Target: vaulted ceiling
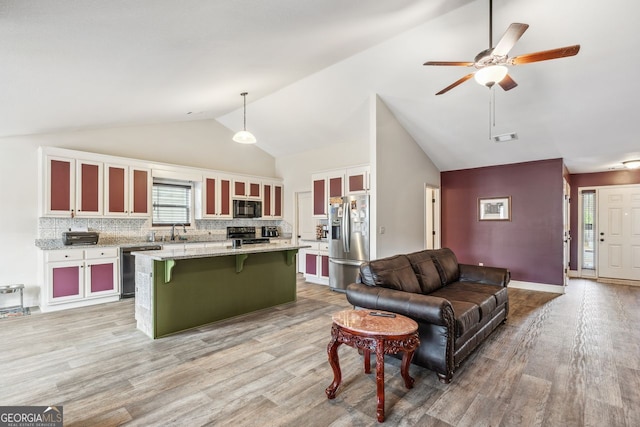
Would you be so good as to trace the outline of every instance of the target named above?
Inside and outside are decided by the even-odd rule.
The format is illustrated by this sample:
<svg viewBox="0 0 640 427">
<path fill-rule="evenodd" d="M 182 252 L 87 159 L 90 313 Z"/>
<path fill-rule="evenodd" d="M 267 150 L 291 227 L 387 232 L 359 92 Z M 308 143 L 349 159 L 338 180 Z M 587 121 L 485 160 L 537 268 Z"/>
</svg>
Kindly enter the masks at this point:
<svg viewBox="0 0 640 427">
<path fill-rule="evenodd" d="M 640 84 L 635 74 L 640 62 L 636 24 L 640 3 L 624 0 L 601 2 L 578 0 L 494 0 L 494 42 L 513 21 L 531 25 L 512 51 L 510 56 L 580 43 L 580 53 L 575 57 L 516 66 L 509 71 L 519 86 L 509 92 L 495 91 L 495 125 L 490 120 L 490 91 L 471 80 L 439 97 L 435 93 L 473 70 L 459 67 L 423 67 L 425 60 L 469 61 L 488 46 L 488 0 L 269 0 L 135 0 L 59 0 L 48 2 L 33 0 L 3 0 L 0 11 L 0 137 L 77 129 L 214 118 L 234 131 L 242 128 L 241 92 L 248 91 L 247 126 L 258 138 L 258 146 L 276 157 L 366 138 L 371 95 L 376 93 L 442 171 L 551 158 L 563 158 L 571 173 L 592 172 L 620 168 L 623 160 L 640 157 L 634 122 L 640 111 Z M 516 141 L 495 143 L 488 135 L 517 132 Z"/>
</svg>

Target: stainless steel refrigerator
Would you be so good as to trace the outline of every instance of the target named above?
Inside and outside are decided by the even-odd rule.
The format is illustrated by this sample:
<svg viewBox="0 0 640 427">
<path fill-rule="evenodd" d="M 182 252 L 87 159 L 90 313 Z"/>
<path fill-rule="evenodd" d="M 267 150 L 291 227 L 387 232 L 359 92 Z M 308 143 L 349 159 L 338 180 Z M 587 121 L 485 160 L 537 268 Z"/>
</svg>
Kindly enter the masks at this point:
<svg viewBox="0 0 640 427">
<path fill-rule="evenodd" d="M 369 247 L 370 243 L 369 222 L 370 212 L 368 195 L 359 195 L 332 199 L 330 203 L 329 216 L 329 283 L 332 289 L 338 291 L 344 291 L 349 283 L 354 283 L 357 277 L 361 263 L 369 260 Z"/>
</svg>

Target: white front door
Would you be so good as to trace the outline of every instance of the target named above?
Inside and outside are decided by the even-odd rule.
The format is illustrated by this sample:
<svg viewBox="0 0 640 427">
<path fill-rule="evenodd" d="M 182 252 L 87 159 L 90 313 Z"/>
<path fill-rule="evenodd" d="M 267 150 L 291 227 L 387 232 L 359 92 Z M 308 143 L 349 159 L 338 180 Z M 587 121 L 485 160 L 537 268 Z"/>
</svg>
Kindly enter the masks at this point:
<svg viewBox="0 0 640 427">
<path fill-rule="evenodd" d="M 640 280 L 640 186 L 618 186 L 620 187 L 602 188 L 598 189 L 598 243 L 599 247 L 598 268 L 598 277 L 632 280 Z"/>
</svg>

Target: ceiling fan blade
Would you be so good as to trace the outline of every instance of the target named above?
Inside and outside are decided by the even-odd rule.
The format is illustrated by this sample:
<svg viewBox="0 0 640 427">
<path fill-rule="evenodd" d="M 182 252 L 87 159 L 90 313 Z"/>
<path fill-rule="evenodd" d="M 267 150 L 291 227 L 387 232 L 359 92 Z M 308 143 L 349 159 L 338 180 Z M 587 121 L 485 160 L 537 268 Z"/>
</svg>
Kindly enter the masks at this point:
<svg viewBox="0 0 640 427">
<path fill-rule="evenodd" d="M 574 45 L 570 46 L 527 54 L 522 55 L 511 58 L 509 61 L 512 65 L 517 65 L 548 60 L 572 56 L 576 55 L 580 49 L 580 45 Z"/>
<path fill-rule="evenodd" d="M 512 89 L 516 87 L 518 84 L 513 80 L 509 74 L 508 74 L 498 83 L 502 88 L 503 90 L 507 91 Z"/>
<path fill-rule="evenodd" d="M 440 92 L 436 93 L 436 95 L 440 95 L 445 93 L 459 85 L 470 79 L 474 74 L 475 73 L 471 73 L 467 75 L 466 75 L 447 87 L 441 90 Z"/>
<path fill-rule="evenodd" d="M 512 23 L 508 28 L 493 50 L 492 55 L 501 57 L 502 56 L 506 56 L 523 34 L 527 30 L 529 26 L 528 24 L 518 23 Z"/>
<path fill-rule="evenodd" d="M 428 65 L 441 66 L 472 66 L 475 64 L 472 62 L 466 62 L 446 61 L 429 61 L 422 64 L 426 66 Z"/>
</svg>

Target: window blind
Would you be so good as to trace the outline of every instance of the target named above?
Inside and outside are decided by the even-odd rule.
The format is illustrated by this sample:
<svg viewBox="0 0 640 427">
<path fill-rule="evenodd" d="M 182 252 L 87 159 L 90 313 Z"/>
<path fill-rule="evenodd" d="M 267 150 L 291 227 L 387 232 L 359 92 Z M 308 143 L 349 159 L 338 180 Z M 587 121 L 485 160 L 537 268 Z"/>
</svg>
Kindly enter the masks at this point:
<svg viewBox="0 0 640 427">
<path fill-rule="evenodd" d="M 173 184 L 167 183 L 158 183 L 154 182 L 152 194 L 153 202 L 153 212 L 152 221 L 153 225 L 166 225 L 179 224 L 190 225 L 191 217 L 191 199 L 192 187 L 188 185 Z"/>
</svg>

